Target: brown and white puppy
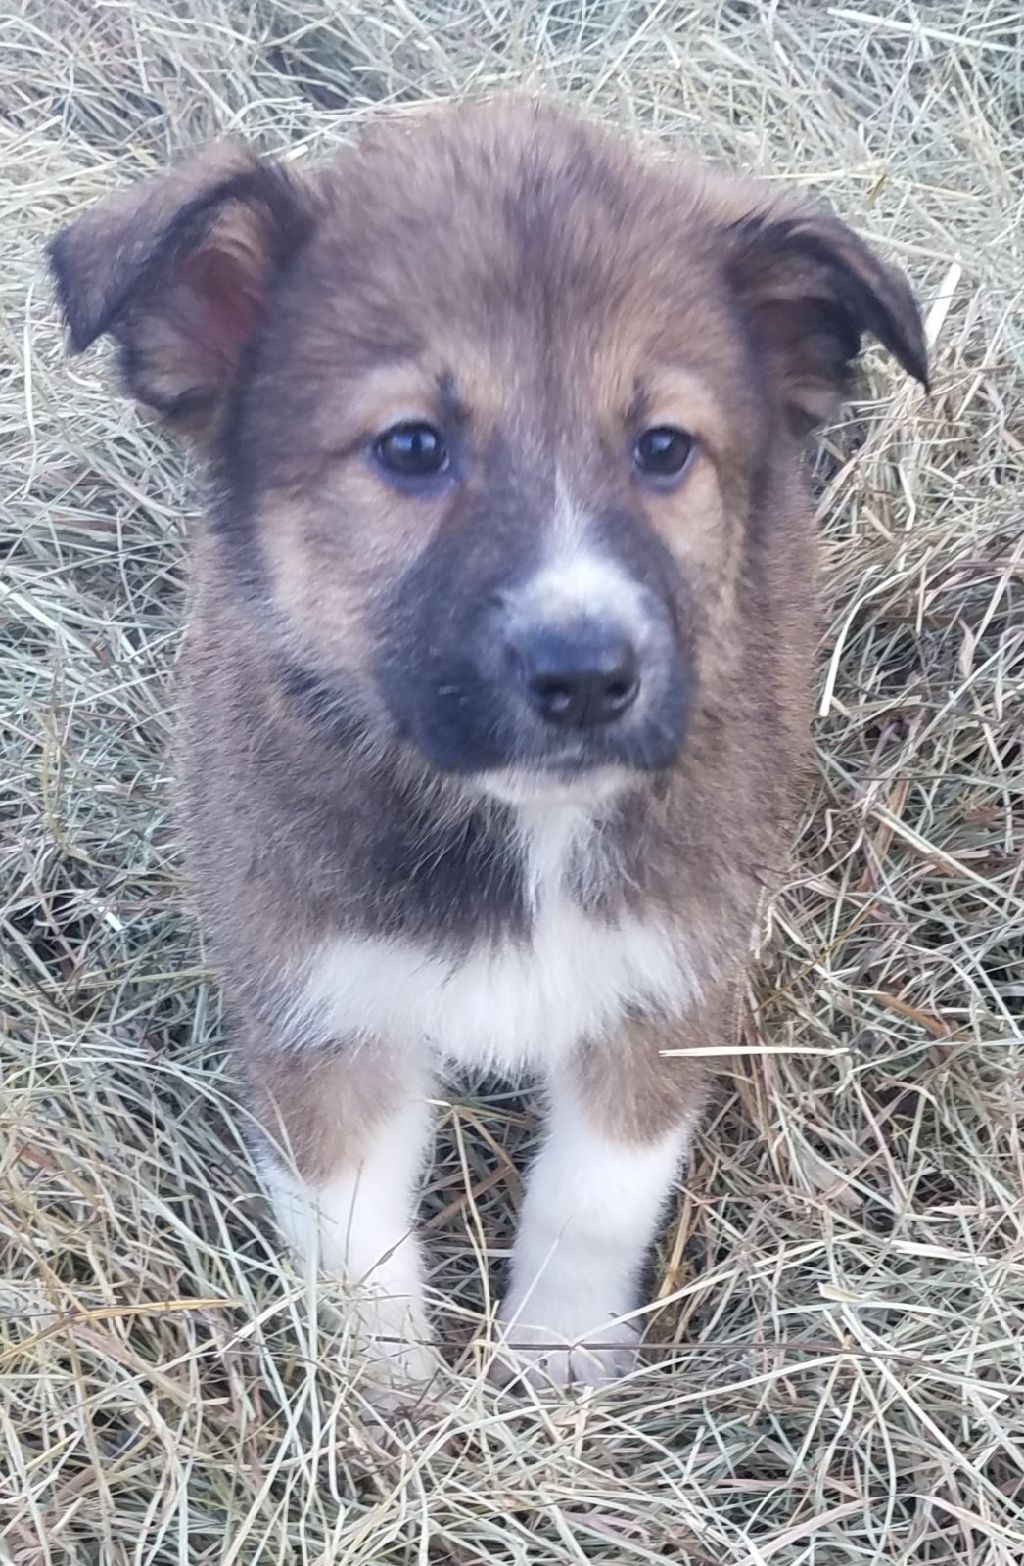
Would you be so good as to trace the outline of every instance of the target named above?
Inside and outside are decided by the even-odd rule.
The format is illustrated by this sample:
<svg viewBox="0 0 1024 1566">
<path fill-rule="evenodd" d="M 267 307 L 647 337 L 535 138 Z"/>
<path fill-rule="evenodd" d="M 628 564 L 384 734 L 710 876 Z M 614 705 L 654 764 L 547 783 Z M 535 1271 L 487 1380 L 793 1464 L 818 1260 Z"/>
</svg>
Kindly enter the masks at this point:
<svg viewBox="0 0 1024 1566">
<path fill-rule="evenodd" d="M 834 407 L 867 331 L 923 383 L 927 364 L 919 316 L 905 282 L 835 218 L 775 192 L 685 165 L 649 164 L 600 131 L 536 106 L 503 104 L 443 112 L 377 131 L 327 165 L 296 171 L 224 148 L 80 217 L 54 241 L 51 254 L 76 351 L 107 332 L 119 342 L 128 390 L 207 445 L 214 482 L 208 529 L 200 544 L 188 663 L 182 808 L 194 875 L 252 1102 L 268 1134 L 261 1155 L 283 1232 L 360 1289 L 364 1328 L 400 1373 L 430 1370 L 414 1198 L 429 1139 L 432 1083 L 445 1066 L 475 1064 L 542 1077 L 550 1097 L 549 1132 L 531 1175 L 501 1321 L 541 1376 L 595 1381 L 627 1369 L 638 1277 L 703 1102 L 706 1070 L 684 1050 L 727 1040 L 760 892 L 783 863 L 807 746 L 814 611 L 813 517 L 800 478 L 802 438 Z"/>
</svg>

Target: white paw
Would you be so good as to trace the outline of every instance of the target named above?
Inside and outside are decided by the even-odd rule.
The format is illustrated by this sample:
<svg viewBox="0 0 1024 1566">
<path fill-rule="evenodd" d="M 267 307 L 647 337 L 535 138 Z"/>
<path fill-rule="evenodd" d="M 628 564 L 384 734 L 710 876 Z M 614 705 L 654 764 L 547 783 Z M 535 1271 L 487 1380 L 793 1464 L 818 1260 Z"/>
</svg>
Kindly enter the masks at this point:
<svg viewBox="0 0 1024 1566">
<path fill-rule="evenodd" d="M 436 1348 L 431 1344 L 428 1324 L 422 1308 L 407 1301 L 364 1293 L 356 1304 L 358 1365 L 365 1373 L 367 1395 L 375 1404 L 392 1406 L 422 1394 L 437 1377 L 443 1363 Z"/>
<path fill-rule="evenodd" d="M 519 1308 L 512 1299 L 503 1306 L 499 1318 L 501 1337 L 489 1376 L 495 1384 L 504 1386 L 520 1379 L 537 1388 L 577 1386 L 599 1388 L 623 1379 L 634 1368 L 638 1357 L 639 1330 L 632 1322 L 612 1319 L 612 1311 L 603 1316 L 608 1325 L 595 1326 L 592 1313 L 582 1314 L 575 1324 L 566 1321 L 564 1311 L 544 1313 L 544 1302 L 529 1300 Z M 554 1320 L 561 1316 L 559 1327 L 537 1325 L 537 1321 Z"/>
</svg>

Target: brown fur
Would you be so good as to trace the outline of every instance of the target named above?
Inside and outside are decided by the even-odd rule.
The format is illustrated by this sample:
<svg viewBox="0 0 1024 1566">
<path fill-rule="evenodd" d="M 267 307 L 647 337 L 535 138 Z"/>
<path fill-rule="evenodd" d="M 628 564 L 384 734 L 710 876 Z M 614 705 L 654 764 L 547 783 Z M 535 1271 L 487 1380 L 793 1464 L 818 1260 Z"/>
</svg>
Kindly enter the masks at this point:
<svg viewBox="0 0 1024 1566">
<path fill-rule="evenodd" d="M 371 1134 L 401 1089 L 399 1071 L 386 1052 L 375 1048 L 357 1060 L 333 1043 L 303 1050 L 300 1060 L 236 1025 L 234 1032 L 236 1044 L 246 1046 L 253 1112 L 286 1160 L 310 1182 L 320 1184 L 345 1162 L 360 1162 Z"/>
<path fill-rule="evenodd" d="M 921 381 L 927 377 L 920 321 L 906 284 L 833 217 L 777 192 L 684 165 L 647 165 L 599 130 L 515 104 L 449 112 L 387 129 L 298 181 L 236 150 L 215 153 L 80 220 L 55 243 L 54 258 L 76 348 L 108 330 L 122 343 L 129 390 L 208 439 L 220 497 L 200 548 L 188 660 L 182 805 L 203 917 L 234 1005 L 252 1020 L 238 1036 L 259 1116 L 290 1139 L 301 1170 L 315 1181 L 358 1154 L 364 1130 L 388 1099 L 391 1067 L 374 1045 L 320 1044 L 296 1057 L 280 1034 L 303 956 L 329 936 L 399 938 L 454 957 L 481 941 L 529 941 L 531 925 L 504 806 L 467 793 L 457 776 L 430 764 L 392 718 L 376 658 L 398 637 L 411 678 L 433 649 L 402 620 L 427 599 L 461 601 L 486 587 L 453 589 L 451 572 L 470 556 L 485 576 L 557 505 L 556 473 L 583 514 L 603 517 L 622 547 L 647 550 L 636 570 L 679 583 L 672 606 L 697 694 L 680 755 L 600 815 L 598 858 L 578 867 L 574 897 L 598 921 L 669 918 L 689 933 L 706 1001 L 688 1017 L 634 1016 L 613 1044 L 584 1043 L 575 1070 L 587 1104 L 611 1137 L 643 1142 L 686 1120 L 703 1094 L 704 1066 L 661 1051 L 725 1039 L 759 896 L 783 866 L 808 749 L 814 614 L 814 527 L 800 475 L 800 440 L 840 399 L 863 331 L 873 331 Z M 365 457 L 367 442 L 396 419 L 446 420 L 469 454 L 456 491 L 412 496 L 384 483 Z M 698 455 L 685 482 L 664 491 L 636 486 L 627 458 L 633 431 L 677 424 L 698 438 Z M 411 606 L 389 593 L 415 567 L 426 574 Z"/>
<path fill-rule="evenodd" d="M 700 1054 L 710 1046 L 729 1046 L 735 1037 L 735 999 L 729 987 L 722 986 L 684 1019 L 669 1025 L 647 1017 L 629 1020 L 615 1048 L 592 1047 L 582 1052 L 576 1066 L 580 1094 L 596 1124 L 614 1140 L 642 1142 L 661 1137 L 696 1113 L 706 1096 L 709 1081 L 708 1058 Z"/>
</svg>

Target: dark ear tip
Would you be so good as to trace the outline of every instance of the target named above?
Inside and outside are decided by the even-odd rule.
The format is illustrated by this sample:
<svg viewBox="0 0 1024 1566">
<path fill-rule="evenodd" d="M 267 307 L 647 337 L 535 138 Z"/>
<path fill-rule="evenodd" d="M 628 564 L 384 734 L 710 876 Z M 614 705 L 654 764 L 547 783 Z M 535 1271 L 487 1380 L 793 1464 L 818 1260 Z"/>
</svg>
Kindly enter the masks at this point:
<svg viewBox="0 0 1024 1566">
<path fill-rule="evenodd" d="M 57 298 L 69 333 L 69 344 L 72 354 L 79 354 L 89 347 L 98 334 L 93 323 L 76 304 L 72 282 L 69 249 L 70 229 L 66 227 L 58 232 L 47 244 L 46 251 L 50 269 L 55 281 Z"/>
<path fill-rule="evenodd" d="M 926 394 L 930 394 L 932 388 L 930 372 L 927 356 L 923 346 L 920 349 L 916 346 L 896 353 L 896 357 L 907 374 L 920 385 Z"/>
<path fill-rule="evenodd" d="M 895 355 L 907 373 L 929 394 L 931 389 L 928 346 L 926 341 L 924 323 L 919 305 L 907 278 L 899 271 L 889 267 L 889 275 L 895 285 L 896 293 L 895 307 L 891 306 L 888 312 L 893 334 L 885 344 Z"/>
<path fill-rule="evenodd" d="M 927 349 L 922 335 L 919 341 L 914 343 L 904 362 L 904 366 L 913 379 L 920 384 L 926 395 L 931 395 L 932 386 Z"/>
</svg>

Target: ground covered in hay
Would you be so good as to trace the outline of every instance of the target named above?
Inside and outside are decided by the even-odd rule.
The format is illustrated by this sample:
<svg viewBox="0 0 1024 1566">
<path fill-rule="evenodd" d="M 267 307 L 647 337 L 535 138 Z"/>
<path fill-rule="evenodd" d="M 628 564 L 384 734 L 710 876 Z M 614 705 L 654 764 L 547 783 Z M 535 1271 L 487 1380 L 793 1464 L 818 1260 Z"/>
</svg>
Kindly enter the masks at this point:
<svg viewBox="0 0 1024 1566">
<path fill-rule="evenodd" d="M 828 1566 L 884 1561 L 1009 1566 L 1024 1555 L 1024 1149 L 1022 846 L 1024 186 L 1024 34 L 1015 0 L 643 4 L 552 0 L 291 0 L 0 0 L 0 448 L 3 464 L 0 528 L 0 947 L 0 1561 L 48 1563 L 565 1563 Z M 741 1041 L 659 1251 L 650 1363 L 625 1386 L 598 1398 L 496 1403 L 477 1378 L 484 1265 L 503 1256 L 520 1190 L 513 1161 L 531 1137 L 531 1105 L 480 1089 L 451 1104 L 425 1200 L 456 1369 L 406 1428 L 382 1434 L 367 1416 L 329 1289 L 317 1301 L 278 1261 L 231 1107 L 215 994 L 185 906 L 167 813 L 168 753 L 187 537 L 200 509 L 195 475 L 162 438 L 113 397 L 99 356 L 68 365 L 39 259 L 42 242 L 74 209 L 221 129 L 278 148 L 325 150 L 375 114 L 511 82 L 545 87 L 669 151 L 687 147 L 793 180 L 849 213 L 915 280 L 927 308 L 936 384 L 930 401 L 872 355 L 860 402 L 823 443 L 817 469 L 828 598 L 821 643 L 818 773 L 791 880 L 775 906 Z"/>
</svg>

